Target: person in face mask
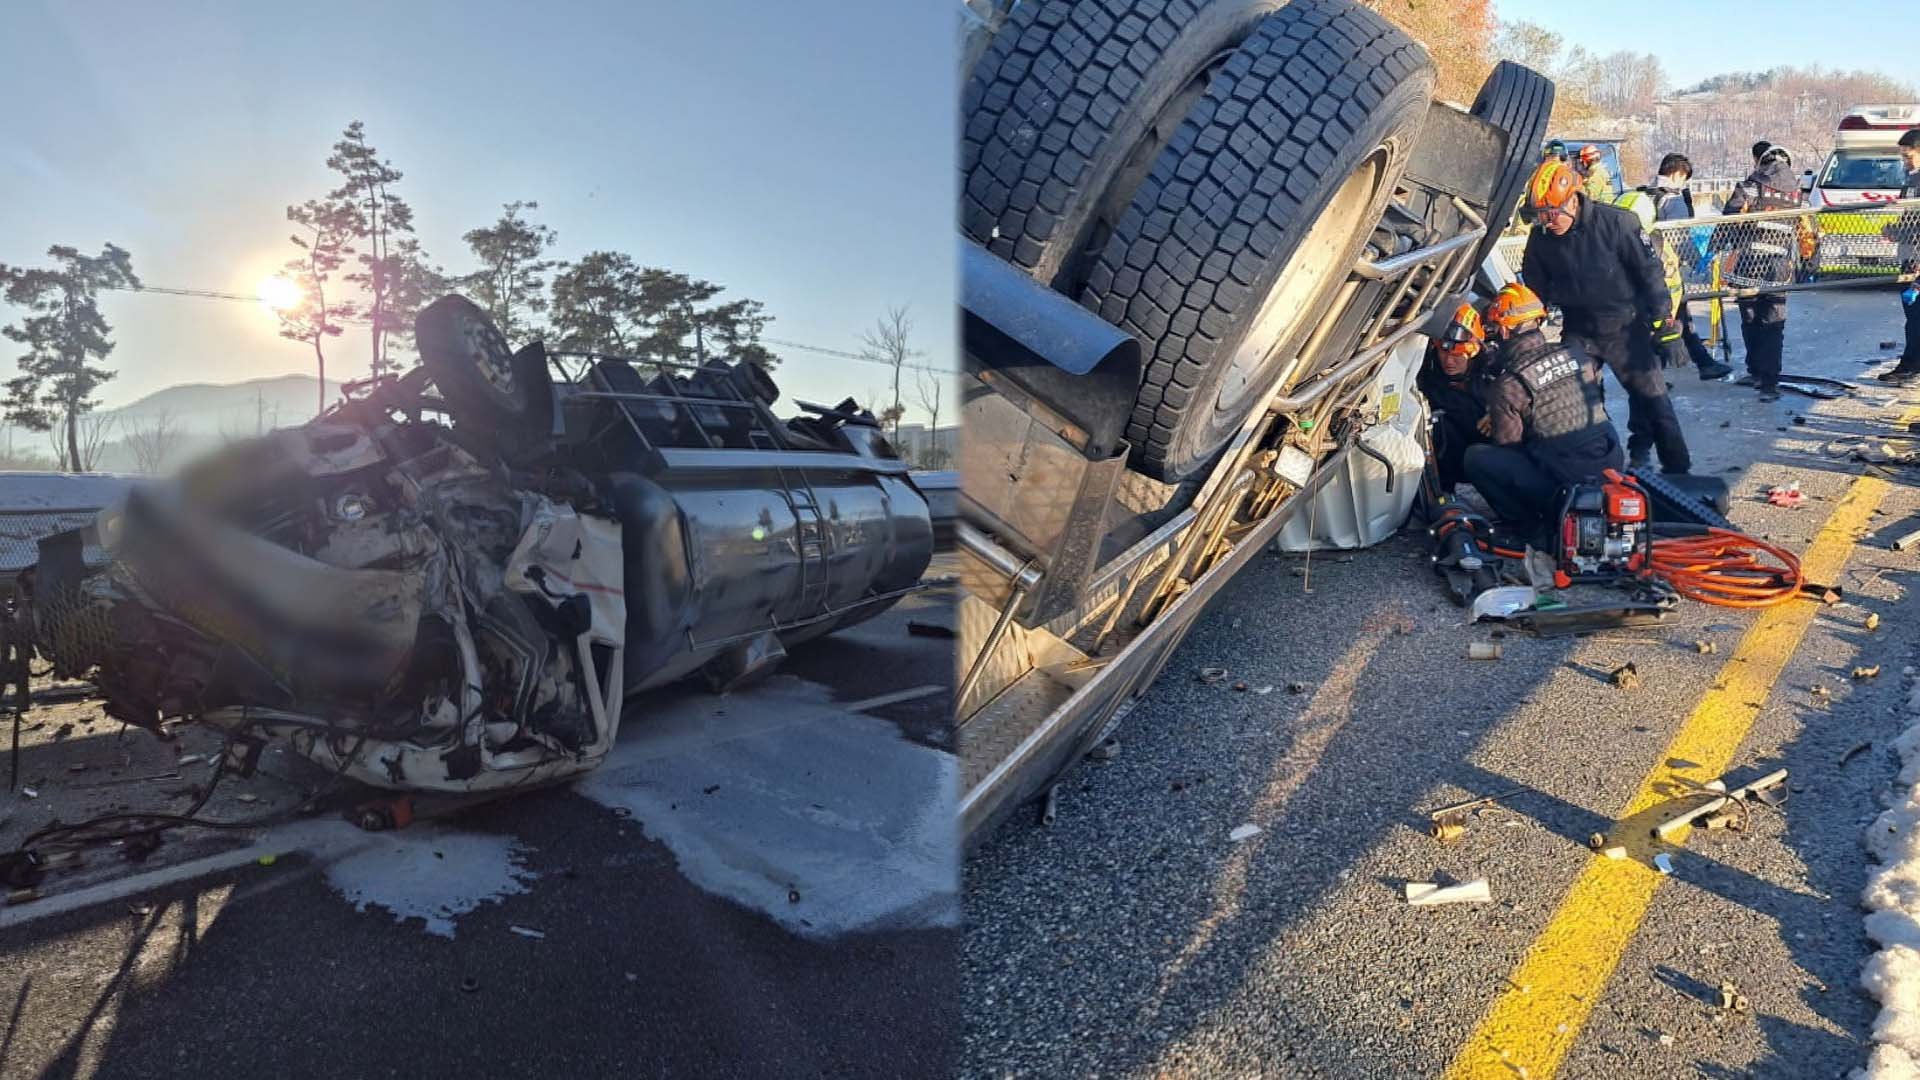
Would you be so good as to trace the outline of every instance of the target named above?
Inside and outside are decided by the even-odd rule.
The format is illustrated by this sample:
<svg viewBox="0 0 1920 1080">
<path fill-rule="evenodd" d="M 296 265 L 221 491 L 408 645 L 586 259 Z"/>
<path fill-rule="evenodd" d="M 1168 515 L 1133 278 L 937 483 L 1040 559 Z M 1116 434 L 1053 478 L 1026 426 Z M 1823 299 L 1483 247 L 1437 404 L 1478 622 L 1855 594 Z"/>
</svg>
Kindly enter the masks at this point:
<svg viewBox="0 0 1920 1080">
<path fill-rule="evenodd" d="M 1703 381 L 1718 381 L 1730 374 L 1733 368 L 1715 360 L 1694 326 L 1689 306 L 1679 294 L 1679 278 L 1683 268 L 1693 260 L 1692 242 L 1682 234 L 1674 233 L 1665 238 L 1655 250 L 1668 274 L 1675 301 L 1675 320 L 1681 332 L 1681 344 Z M 1628 194 L 1644 193 L 1654 223 L 1692 219 L 1696 215 L 1689 187 L 1694 167 L 1685 155 L 1670 152 L 1662 159 L 1655 182 Z"/>
</svg>

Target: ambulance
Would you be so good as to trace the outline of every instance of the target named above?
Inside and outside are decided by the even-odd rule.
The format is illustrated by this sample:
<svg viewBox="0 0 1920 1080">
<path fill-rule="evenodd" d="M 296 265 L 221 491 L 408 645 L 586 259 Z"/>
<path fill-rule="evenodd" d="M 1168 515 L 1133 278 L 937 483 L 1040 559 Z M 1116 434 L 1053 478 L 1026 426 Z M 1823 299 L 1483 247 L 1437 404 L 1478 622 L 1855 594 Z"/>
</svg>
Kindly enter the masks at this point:
<svg viewBox="0 0 1920 1080">
<path fill-rule="evenodd" d="M 1850 110 L 1840 121 L 1834 137 L 1834 149 L 1814 175 L 1808 194 L 1809 206 L 1819 209 L 1840 205 L 1895 201 L 1907 177 L 1896 144 L 1906 130 L 1920 126 L 1920 104 L 1863 105 Z M 1822 214 L 1819 270 L 1821 274 L 1892 274 L 1898 269 L 1896 246 L 1879 233 L 1885 216 L 1866 214 Z"/>
</svg>

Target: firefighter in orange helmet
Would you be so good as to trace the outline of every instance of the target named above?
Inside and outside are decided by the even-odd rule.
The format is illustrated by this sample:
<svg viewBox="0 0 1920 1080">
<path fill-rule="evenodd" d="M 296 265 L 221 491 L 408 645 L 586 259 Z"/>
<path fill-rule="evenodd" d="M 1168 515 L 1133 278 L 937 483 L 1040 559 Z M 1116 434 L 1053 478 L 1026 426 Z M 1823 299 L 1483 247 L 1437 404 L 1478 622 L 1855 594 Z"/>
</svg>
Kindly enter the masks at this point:
<svg viewBox="0 0 1920 1080">
<path fill-rule="evenodd" d="M 1690 470 L 1690 456 L 1659 361 L 1665 341 L 1679 338 L 1664 272 L 1652 250 L 1643 240 L 1639 220 L 1631 211 L 1587 198 L 1569 165 L 1549 160 L 1537 169 L 1528 187 L 1528 202 L 1537 215 L 1523 255 L 1521 280 L 1545 303 L 1559 307 L 1565 315 L 1564 341 L 1611 370 L 1629 397 L 1628 450 L 1635 467 L 1644 466 L 1657 450 L 1664 472 L 1684 473 Z"/>
<path fill-rule="evenodd" d="M 1502 289 L 1483 317 L 1490 337 L 1498 343 L 1487 361 L 1481 384 L 1489 441 L 1467 448 L 1463 464 L 1467 479 L 1508 527 L 1533 542 L 1543 542 L 1555 511 L 1557 493 L 1567 485 L 1595 480 L 1607 469 L 1621 469 L 1625 456 L 1606 408 L 1597 366 L 1574 345 L 1549 342 L 1541 331 L 1547 314 L 1544 302 L 1527 286 L 1515 283 Z"/>
<path fill-rule="evenodd" d="M 1415 382 L 1432 411 L 1432 451 L 1440 490 L 1448 494 L 1464 479 L 1463 460 L 1468 447 L 1486 438 L 1481 429 L 1485 411 L 1479 395 L 1478 378 L 1485 349 L 1485 336 L 1479 311 L 1471 303 L 1462 303 L 1447 318 L 1446 324 L 1431 340 L 1424 363 Z"/>
</svg>

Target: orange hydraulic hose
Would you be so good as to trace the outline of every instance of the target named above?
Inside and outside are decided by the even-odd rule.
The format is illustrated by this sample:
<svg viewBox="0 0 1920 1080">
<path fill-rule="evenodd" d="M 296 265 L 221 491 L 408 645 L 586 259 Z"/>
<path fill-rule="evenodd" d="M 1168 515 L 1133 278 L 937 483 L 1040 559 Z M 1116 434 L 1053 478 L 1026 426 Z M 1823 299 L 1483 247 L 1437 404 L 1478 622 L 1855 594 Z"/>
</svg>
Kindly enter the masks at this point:
<svg viewBox="0 0 1920 1080">
<path fill-rule="evenodd" d="M 1666 581 L 1680 595 L 1712 605 L 1737 608 L 1763 608 L 1787 602 L 1799 595 L 1803 584 L 1799 560 L 1790 552 L 1774 544 L 1730 530 L 1711 528 L 1701 535 L 1655 539 L 1652 545 L 1651 574 Z"/>
</svg>

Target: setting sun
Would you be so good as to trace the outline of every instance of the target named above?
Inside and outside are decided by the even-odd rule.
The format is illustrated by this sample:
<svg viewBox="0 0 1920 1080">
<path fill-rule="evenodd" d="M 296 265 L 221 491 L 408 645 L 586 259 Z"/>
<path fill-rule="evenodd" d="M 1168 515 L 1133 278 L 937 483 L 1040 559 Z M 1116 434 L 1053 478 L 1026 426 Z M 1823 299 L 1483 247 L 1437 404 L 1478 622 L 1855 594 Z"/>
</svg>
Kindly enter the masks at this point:
<svg viewBox="0 0 1920 1080">
<path fill-rule="evenodd" d="M 283 276 L 274 275 L 262 279 L 257 288 L 257 296 L 264 305 L 275 311 L 286 311 L 300 304 L 304 297 L 303 291 L 297 283 Z"/>
</svg>

